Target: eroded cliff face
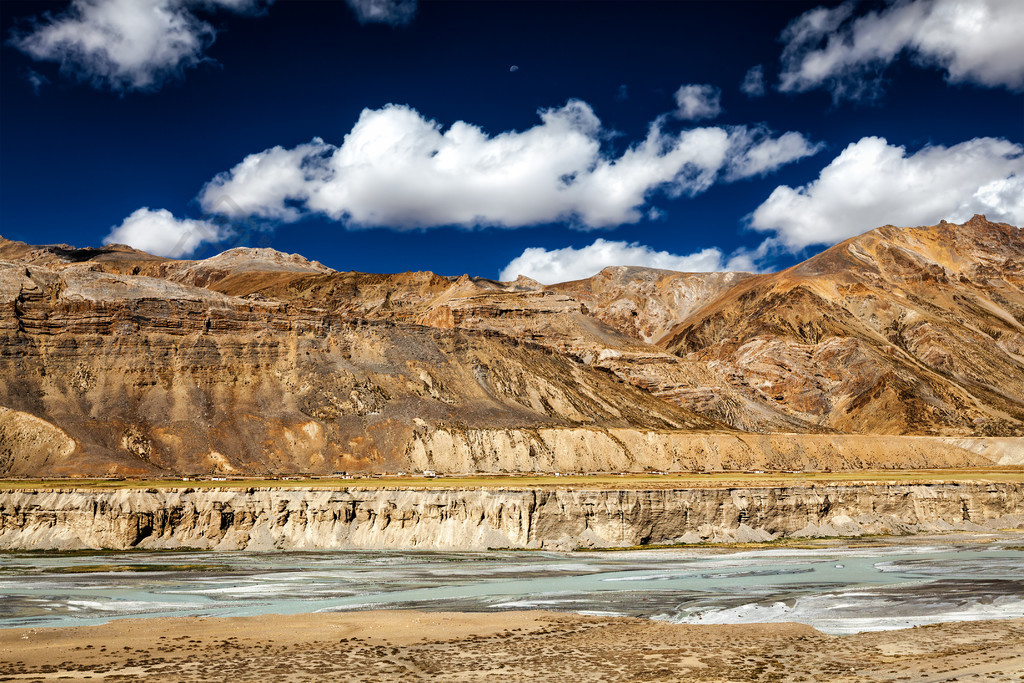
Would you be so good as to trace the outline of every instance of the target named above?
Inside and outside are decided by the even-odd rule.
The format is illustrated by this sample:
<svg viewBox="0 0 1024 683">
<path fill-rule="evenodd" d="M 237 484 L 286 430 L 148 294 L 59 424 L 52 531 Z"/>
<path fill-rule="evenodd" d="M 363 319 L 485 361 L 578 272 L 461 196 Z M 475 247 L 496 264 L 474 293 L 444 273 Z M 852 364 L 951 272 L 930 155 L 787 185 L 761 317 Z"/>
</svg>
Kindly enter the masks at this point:
<svg viewBox="0 0 1024 683">
<path fill-rule="evenodd" d="M 895 534 L 934 531 L 1024 528 L 1024 484 L 883 485 L 623 491 L 553 490 L 376 490 L 304 491 L 277 489 L 223 490 L 170 489 L 103 491 L 47 490 L 0 493 L 0 549 L 173 548 L 280 550 L 418 548 L 422 549 L 481 550 L 492 548 L 573 549 L 583 547 L 625 547 L 647 544 L 765 541 L 784 537 Z"/>
</svg>

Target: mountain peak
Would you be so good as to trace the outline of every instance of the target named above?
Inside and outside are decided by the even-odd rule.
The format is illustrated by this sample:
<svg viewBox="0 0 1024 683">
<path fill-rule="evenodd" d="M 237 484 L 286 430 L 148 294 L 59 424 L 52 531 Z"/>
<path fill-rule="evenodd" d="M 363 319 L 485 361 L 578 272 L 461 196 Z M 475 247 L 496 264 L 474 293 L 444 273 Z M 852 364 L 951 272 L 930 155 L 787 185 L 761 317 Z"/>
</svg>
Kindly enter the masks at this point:
<svg viewBox="0 0 1024 683">
<path fill-rule="evenodd" d="M 235 268 L 252 271 L 280 271 L 297 272 L 328 273 L 336 271 L 316 261 L 312 261 L 299 254 L 287 253 L 272 248 L 262 247 L 234 247 L 214 256 L 195 263 L 195 266 L 223 268 Z"/>
</svg>

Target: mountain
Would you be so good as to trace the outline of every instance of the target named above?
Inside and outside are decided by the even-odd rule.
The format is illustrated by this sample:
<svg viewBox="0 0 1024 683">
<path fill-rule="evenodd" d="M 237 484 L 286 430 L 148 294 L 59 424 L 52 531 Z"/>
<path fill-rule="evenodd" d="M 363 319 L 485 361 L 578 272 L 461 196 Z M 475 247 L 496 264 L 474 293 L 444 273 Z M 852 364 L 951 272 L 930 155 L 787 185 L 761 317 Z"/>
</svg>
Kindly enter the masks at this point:
<svg viewBox="0 0 1024 683">
<path fill-rule="evenodd" d="M 386 275 L 335 271 L 312 260 L 267 249 L 236 248 L 200 262 L 164 259 L 121 245 L 80 249 L 65 245 L 33 246 L 0 238 L 0 475 L 256 473 L 363 471 L 484 471 L 688 469 L 794 469 L 950 466 L 1024 462 L 1019 436 L 1024 432 L 1024 243 L 1018 228 L 977 217 L 964 224 L 905 229 L 886 226 L 849 240 L 783 272 L 690 274 L 631 267 L 610 268 L 589 279 L 546 287 L 524 277 L 512 283 L 423 272 Z M 918 440 L 885 439 L 878 435 L 920 435 Z"/>
<path fill-rule="evenodd" d="M 716 369 L 716 380 L 772 408 L 814 424 L 845 432 L 904 434 L 1024 434 L 1024 238 L 1019 228 L 975 217 L 963 225 L 946 223 L 924 228 L 901 229 L 888 225 L 837 245 L 786 271 L 747 279 L 679 323 L 659 343 L 665 350 Z"/>
<path fill-rule="evenodd" d="M 631 266 L 615 266 L 606 268 L 591 278 L 552 285 L 549 289 L 566 294 L 585 304 L 595 317 L 627 334 L 648 343 L 657 343 L 677 324 L 694 312 L 752 275 L 738 272 L 687 273 Z"/>
</svg>

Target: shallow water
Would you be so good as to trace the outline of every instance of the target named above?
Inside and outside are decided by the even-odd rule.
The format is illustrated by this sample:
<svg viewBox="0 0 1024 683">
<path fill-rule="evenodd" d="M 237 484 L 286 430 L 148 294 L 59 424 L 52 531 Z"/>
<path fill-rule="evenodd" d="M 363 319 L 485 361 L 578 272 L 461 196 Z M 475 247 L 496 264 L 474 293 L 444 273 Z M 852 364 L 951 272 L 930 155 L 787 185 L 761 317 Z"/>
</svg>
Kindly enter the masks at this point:
<svg viewBox="0 0 1024 683">
<path fill-rule="evenodd" d="M 0 553 L 0 627 L 86 625 L 123 617 L 236 616 L 391 608 L 456 611 L 491 611 L 538 608 L 580 613 L 647 617 L 681 623 L 738 623 L 798 621 L 835 634 L 900 628 L 943 621 L 1024 617 L 1024 552 L 997 541 L 984 545 L 932 545 L 804 550 L 774 549 L 728 552 L 703 549 L 577 553 L 519 552 L 442 552 L 352 551 L 253 553 L 234 552 Z"/>
</svg>

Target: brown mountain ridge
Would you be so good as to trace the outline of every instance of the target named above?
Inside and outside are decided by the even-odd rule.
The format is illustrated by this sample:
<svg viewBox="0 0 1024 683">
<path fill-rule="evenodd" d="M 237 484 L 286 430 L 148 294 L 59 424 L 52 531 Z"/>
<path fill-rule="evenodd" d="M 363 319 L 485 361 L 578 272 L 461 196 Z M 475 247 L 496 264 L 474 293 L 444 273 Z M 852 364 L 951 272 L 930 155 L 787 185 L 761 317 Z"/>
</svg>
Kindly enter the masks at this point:
<svg viewBox="0 0 1024 683">
<path fill-rule="evenodd" d="M 912 467 L 1024 463 L 1020 437 L 1024 432 L 1024 239 L 1018 228 L 976 217 L 965 223 L 915 228 L 879 227 L 777 274 L 686 273 L 615 266 L 585 280 L 545 286 L 523 277 L 513 283 L 424 272 L 387 275 L 334 271 L 315 261 L 266 249 L 237 248 L 202 261 L 164 259 L 120 245 L 79 249 L 65 245 L 33 246 L 0 238 L 0 475 L 246 473 L 415 470 L 482 471 Z M 879 439 L 878 435 L 918 436 L 918 441 Z"/>
</svg>

